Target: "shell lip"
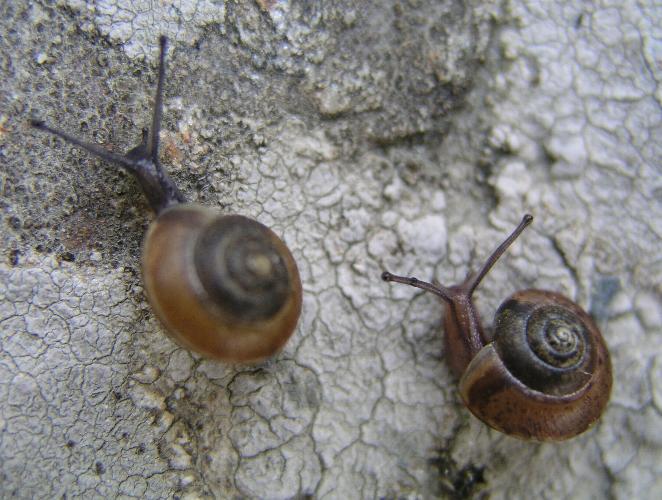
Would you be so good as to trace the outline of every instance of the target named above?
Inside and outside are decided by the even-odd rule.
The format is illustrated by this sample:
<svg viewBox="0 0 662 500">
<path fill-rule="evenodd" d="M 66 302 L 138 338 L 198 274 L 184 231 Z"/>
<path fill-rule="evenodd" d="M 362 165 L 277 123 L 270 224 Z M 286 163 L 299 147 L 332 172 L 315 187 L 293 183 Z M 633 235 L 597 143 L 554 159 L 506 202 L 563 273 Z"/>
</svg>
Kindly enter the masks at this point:
<svg viewBox="0 0 662 500">
<path fill-rule="evenodd" d="M 460 379 L 459 388 L 461 399 L 474 416 L 489 426 L 501 432 L 520 439 L 543 441 L 559 441 L 571 438 L 584 432 L 594 425 L 603 413 L 609 401 L 613 381 L 609 357 L 600 358 L 596 372 L 592 374 L 583 386 L 567 394 L 555 395 L 546 393 L 530 388 L 511 374 L 503 363 L 495 349 L 493 344 L 488 344 L 473 359 Z"/>
<path fill-rule="evenodd" d="M 584 384 L 571 392 L 564 394 L 556 394 L 540 391 L 529 386 L 513 374 L 503 362 L 499 356 L 493 344 L 490 344 L 482 349 L 477 356 L 473 358 L 462 376 L 459 382 L 460 387 L 466 386 L 468 378 L 477 372 L 485 372 L 479 366 L 488 360 L 484 359 L 492 354 L 490 350 L 494 351 L 494 358 L 499 361 L 499 365 L 496 369 L 502 377 L 507 378 L 510 388 L 522 394 L 526 394 L 527 398 L 540 403 L 548 403 L 552 402 L 561 404 L 575 401 L 583 395 L 586 391 L 594 382 L 594 377 L 588 376 Z M 502 389 L 502 384 L 495 384 L 492 390 L 488 389 L 482 393 L 482 398 L 488 398 Z M 470 406 L 468 401 L 464 401 Z"/>
</svg>

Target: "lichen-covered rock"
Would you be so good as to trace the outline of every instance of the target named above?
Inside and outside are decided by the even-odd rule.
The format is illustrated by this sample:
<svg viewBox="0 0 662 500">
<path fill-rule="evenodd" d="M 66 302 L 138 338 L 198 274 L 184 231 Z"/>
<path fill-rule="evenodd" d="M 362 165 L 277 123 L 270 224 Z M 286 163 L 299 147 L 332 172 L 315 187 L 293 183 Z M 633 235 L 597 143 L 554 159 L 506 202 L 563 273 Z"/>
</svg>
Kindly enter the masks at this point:
<svg viewBox="0 0 662 500">
<path fill-rule="evenodd" d="M 0 480 L 2 493 L 19 497 L 257 497 L 261 498 L 466 497 L 483 491 L 493 497 L 659 497 L 661 493 L 662 278 L 661 248 L 662 90 L 661 11 L 650 2 L 569 4 L 546 0 L 495 2 L 426 1 L 230 2 L 88 2 L 64 0 L 53 4 L 0 4 L 0 140 L 2 203 L 0 238 Z M 56 139 L 32 133 L 25 124 L 34 115 L 117 151 L 131 148 L 149 119 L 158 35 L 167 34 L 172 42 L 164 111 L 163 162 L 190 199 L 256 218 L 282 235 L 300 265 L 305 303 L 297 331 L 279 356 L 259 366 L 231 366 L 204 360 L 178 347 L 165 336 L 144 299 L 140 274 L 140 245 L 151 216 L 134 179 Z M 558 446 L 521 442 L 489 430 L 462 407 L 442 353 L 441 308 L 435 298 L 380 282 L 381 270 L 458 282 L 527 211 L 536 215 L 535 225 L 492 271 L 478 294 L 479 309 L 489 319 L 504 296 L 527 286 L 552 289 L 573 297 L 596 317 L 612 353 L 615 381 L 611 404 L 594 430 Z"/>
</svg>

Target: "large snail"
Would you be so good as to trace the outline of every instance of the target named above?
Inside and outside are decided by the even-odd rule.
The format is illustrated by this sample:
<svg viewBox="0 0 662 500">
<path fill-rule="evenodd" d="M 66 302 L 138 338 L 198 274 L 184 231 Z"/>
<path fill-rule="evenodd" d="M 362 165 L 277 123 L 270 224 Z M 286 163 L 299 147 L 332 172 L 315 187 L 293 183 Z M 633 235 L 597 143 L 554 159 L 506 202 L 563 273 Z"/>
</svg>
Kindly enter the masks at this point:
<svg viewBox="0 0 662 500">
<path fill-rule="evenodd" d="M 534 219 L 526 214 L 519 225 L 489 257 L 478 272 L 469 275 L 463 283 L 449 287 L 420 281 L 413 277 L 403 277 L 384 272 L 381 279 L 410 285 L 436 294 L 446 303 L 444 320 L 446 357 L 451 369 L 458 378 L 461 399 L 475 416 L 493 428 L 518 438 L 545 441 L 558 441 L 573 437 L 587 430 L 602 414 L 610 397 L 612 374 L 610 358 L 603 338 L 593 320 L 584 310 L 564 296 L 552 291 L 529 289 L 516 292 L 502 303 L 495 316 L 493 338 L 487 337 L 471 297 L 480 282 L 510 245 Z"/>
<path fill-rule="evenodd" d="M 171 336 L 182 345 L 208 357 L 230 362 L 255 362 L 266 358 L 278 351 L 293 333 L 301 311 L 302 289 L 297 266 L 288 248 L 273 231 L 256 221 L 239 215 L 223 215 L 212 209 L 189 203 L 161 166 L 159 159 L 159 133 L 161 124 L 165 67 L 166 37 L 161 37 L 158 81 L 150 132 L 144 129 L 142 142 L 124 155 L 117 154 L 53 128 L 38 120 L 31 120 L 31 126 L 54 135 L 134 174 L 157 216 L 150 226 L 143 244 L 142 270 L 146 293 L 155 313 Z"/>
</svg>

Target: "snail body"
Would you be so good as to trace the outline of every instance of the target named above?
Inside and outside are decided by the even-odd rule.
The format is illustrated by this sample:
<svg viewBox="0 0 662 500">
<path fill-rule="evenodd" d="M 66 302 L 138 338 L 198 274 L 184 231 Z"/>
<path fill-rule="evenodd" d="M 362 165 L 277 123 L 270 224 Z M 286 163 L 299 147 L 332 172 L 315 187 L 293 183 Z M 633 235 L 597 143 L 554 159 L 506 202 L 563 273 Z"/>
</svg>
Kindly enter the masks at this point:
<svg viewBox="0 0 662 500">
<path fill-rule="evenodd" d="M 184 196 L 160 165 L 158 152 L 165 72 L 166 38 L 161 36 L 159 73 L 151 133 L 144 129 L 141 143 L 124 155 L 119 155 L 50 127 L 40 120 L 31 120 L 31 126 L 60 137 L 107 161 L 118 165 L 135 175 L 156 215 L 148 230 L 143 243 L 142 260 L 143 279 L 148 300 L 169 335 L 180 344 L 209 358 L 232 362 L 255 362 L 265 359 L 280 350 L 294 331 L 301 311 L 302 289 L 296 262 L 288 248 L 273 231 L 255 220 L 239 215 L 225 215 L 209 208 L 187 202 Z"/>
<path fill-rule="evenodd" d="M 459 393 L 465 405 L 475 416 L 494 429 L 518 438 L 545 441 L 557 441 L 571 438 L 587 430 L 599 419 L 608 402 L 612 384 L 611 362 L 605 342 L 593 320 L 582 308 L 561 294 L 545 290 L 529 289 L 516 292 L 503 302 L 496 312 L 492 338 L 487 338 L 471 296 L 480 282 L 499 258 L 532 220 L 528 214 L 516 229 L 493 253 L 478 272 L 470 275 L 463 283 L 449 287 L 383 272 L 382 279 L 411 285 L 439 295 L 445 302 L 444 328 L 446 357 L 452 372 L 459 378 Z"/>
</svg>

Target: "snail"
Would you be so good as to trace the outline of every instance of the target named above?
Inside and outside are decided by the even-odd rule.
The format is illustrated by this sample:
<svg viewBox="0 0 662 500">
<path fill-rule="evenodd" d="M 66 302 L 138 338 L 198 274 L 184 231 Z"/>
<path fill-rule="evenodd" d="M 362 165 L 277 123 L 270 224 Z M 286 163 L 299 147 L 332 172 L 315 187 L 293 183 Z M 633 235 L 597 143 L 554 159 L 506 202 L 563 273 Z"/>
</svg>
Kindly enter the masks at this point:
<svg viewBox="0 0 662 500">
<path fill-rule="evenodd" d="M 421 281 L 413 277 L 396 276 L 386 271 L 382 273 L 382 280 L 406 284 L 437 294 L 445 303 L 444 329 L 445 333 L 445 355 L 452 371 L 459 379 L 459 390 L 462 401 L 475 416 L 492 428 L 517 438 L 541 441 L 558 441 L 571 438 L 587 430 L 600 418 L 610 397 L 612 378 L 610 357 L 602 335 L 589 315 L 579 306 L 561 294 L 552 291 L 532 289 L 517 291 L 502 303 L 496 312 L 492 339 L 483 328 L 472 298 L 474 291 L 496 262 L 534 218 L 527 213 L 516 228 L 487 259 L 478 272 L 469 275 L 462 283 L 448 287 Z"/>
<path fill-rule="evenodd" d="M 274 354 L 284 345 L 293 332 L 301 311 L 302 289 L 297 265 L 289 249 L 273 231 L 255 220 L 239 215 L 224 215 L 212 209 L 187 202 L 184 196 L 159 163 L 159 135 L 162 113 L 167 38 L 161 36 L 158 80 L 151 126 L 151 131 L 143 130 L 141 143 L 124 155 L 114 153 L 49 126 L 40 120 L 30 120 L 33 127 L 52 134 L 128 171 L 136 177 L 156 216 L 145 236 L 142 252 L 142 273 L 147 297 L 156 315 L 172 338 L 183 346 L 207 357 L 228 362 L 257 362 Z"/>
</svg>

